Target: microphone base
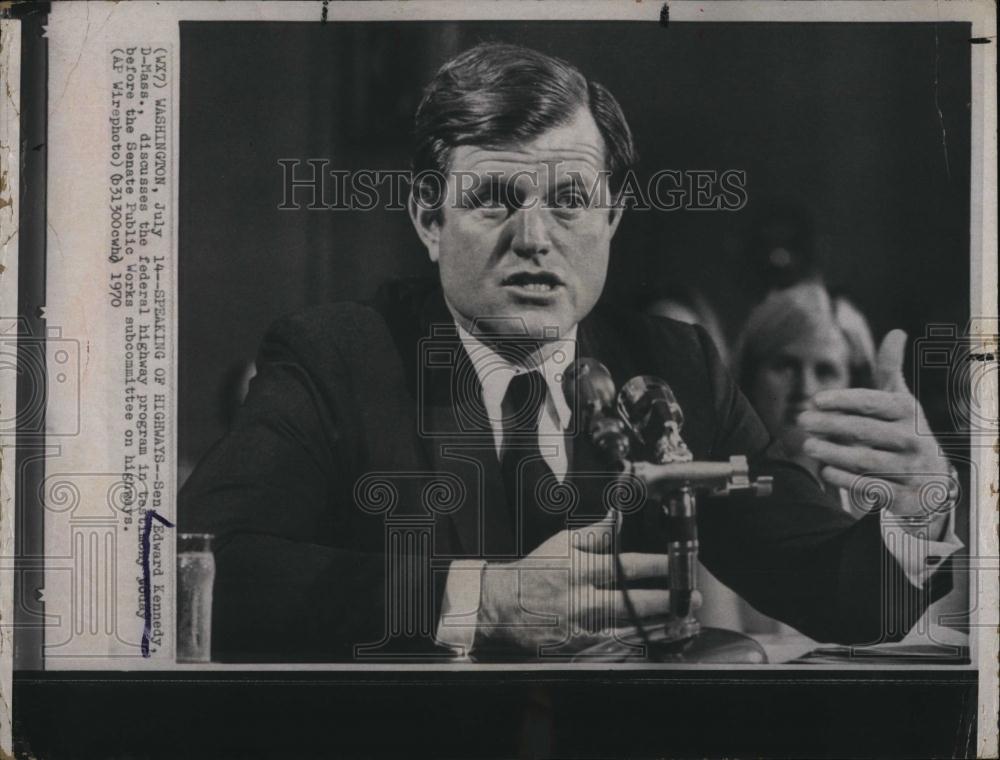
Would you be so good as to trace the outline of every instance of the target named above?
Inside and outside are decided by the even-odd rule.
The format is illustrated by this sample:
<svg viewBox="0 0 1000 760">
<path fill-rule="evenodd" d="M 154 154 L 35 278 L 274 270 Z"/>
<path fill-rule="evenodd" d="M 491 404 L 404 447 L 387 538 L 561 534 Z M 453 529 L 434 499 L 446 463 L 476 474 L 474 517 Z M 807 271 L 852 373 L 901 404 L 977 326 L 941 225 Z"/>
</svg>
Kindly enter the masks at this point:
<svg viewBox="0 0 1000 760">
<path fill-rule="evenodd" d="M 630 632 L 588 647 L 577 654 L 572 661 L 578 663 L 601 662 L 636 662 L 688 664 L 764 664 L 768 662 L 766 653 L 762 646 L 751 637 L 734 631 L 711 627 L 702 629 L 690 637 L 680 640 L 671 637 L 661 628 L 648 631 L 650 647 L 646 646 L 637 632 Z"/>
</svg>

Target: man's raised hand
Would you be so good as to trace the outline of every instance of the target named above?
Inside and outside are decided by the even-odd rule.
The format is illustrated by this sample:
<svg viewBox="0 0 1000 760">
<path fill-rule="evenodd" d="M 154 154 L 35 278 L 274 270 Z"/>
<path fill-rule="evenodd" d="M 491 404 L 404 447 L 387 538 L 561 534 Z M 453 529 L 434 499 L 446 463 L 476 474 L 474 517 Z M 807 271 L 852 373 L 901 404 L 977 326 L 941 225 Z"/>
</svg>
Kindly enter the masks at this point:
<svg viewBox="0 0 1000 760">
<path fill-rule="evenodd" d="M 917 432 L 927 427 L 920 404 L 907 388 L 902 371 L 907 336 L 902 330 L 893 330 L 885 337 L 878 351 L 875 389 L 860 388 L 822 391 L 813 398 L 815 409 L 801 413 L 798 423 L 811 436 L 803 443 L 803 452 L 822 463 L 821 477 L 834 486 L 846 489 L 853 493 L 882 494 L 887 502 L 883 506 L 896 516 L 910 518 L 906 526 L 914 532 L 927 531 L 930 538 L 937 538 L 942 531 L 951 505 L 945 495 L 954 492 L 951 471 L 934 438 Z"/>
</svg>

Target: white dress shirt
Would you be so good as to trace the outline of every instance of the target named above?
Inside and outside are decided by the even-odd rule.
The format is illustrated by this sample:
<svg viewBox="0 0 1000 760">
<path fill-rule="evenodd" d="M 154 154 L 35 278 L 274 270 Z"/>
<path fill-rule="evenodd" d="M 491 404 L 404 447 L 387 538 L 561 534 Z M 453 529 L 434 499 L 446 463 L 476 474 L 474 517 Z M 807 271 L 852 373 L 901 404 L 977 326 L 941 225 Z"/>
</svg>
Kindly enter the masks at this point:
<svg viewBox="0 0 1000 760">
<path fill-rule="evenodd" d="M 481 383 L 485 409 L 492 428 L 496 452 L 499 459 L 503 441 L 501 406 L 511 379 L 516 375 L 537 369 L 544 375 L 547 389 L 546 399 L 539 413 L 539 450 L 557 479 L 562 482 L 567 474 L 570 458 L 565 432 L 570 424 L 571 412 L 562 389 L 562 374 L 575 359 L 576 326 L 562 339 L 546 345 L 538 366 L 524 367 L 513 365 L 459 325 L 459 336 Z M 486 565 L 485 560 L 455 560 L 449 567 L 435 640 L 462 657 L 471 653 L 475 636 L 482 589 L 482 575 Z M 954 532 L 954 509 L 949 516 L 944 537 L 938 541 L 927 540 L 907 532 L 901 524 L 883 510 L 880 517 L 883 539 L 890 553 L 897 559 L 911 583 L 921 588 L 940 562 L 963 546 Z"/>
<path fill-rule="evenodd" d="M 523 367 L 512 364 L 459 325 L 459 336 L 476 372 L 482 388 L 483 403 L 492 429 L 495 449 L 499 458 L 503 443 L 502 404 L 511 380 L 516 375 L 536 370 L 542 372 L 547 388 L 546 399 L 540 410 L 538 423 L 539 451 L 560 483 L 566 478 L 570 459 L 566 431 L 570 424 L 572 413 L 562 390 L 562 375 L 575 359 L 576 326 L 563 338 L 545 345 L 537 366 Z M 483 560 L 456 560 L 450 564 L 436 637 L 439 642 L 461 655 L 467 655 L 472 648 L 481 596 L 481 576 L 486 564 Z"/>
</svg>

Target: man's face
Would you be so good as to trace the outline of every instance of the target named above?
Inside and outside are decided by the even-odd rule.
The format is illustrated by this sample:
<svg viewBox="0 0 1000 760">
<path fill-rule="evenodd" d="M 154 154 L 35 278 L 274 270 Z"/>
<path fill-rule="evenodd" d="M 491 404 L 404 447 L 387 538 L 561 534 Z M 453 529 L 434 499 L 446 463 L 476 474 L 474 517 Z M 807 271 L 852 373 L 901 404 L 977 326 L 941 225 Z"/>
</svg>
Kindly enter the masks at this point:
<svg viewBox="0 0 1000 760">
<path fill-rule="evenodd" d="M 838 330 L 831 328 L 801 337 L 784 346 L 761 365 L 752 381 L 749 395 L 751 402 L 772 435 L 783 440 L 789 454 L 796 454 L 806 436 L 797 426 L 797 416 L 809 408 L 812 397 L 819 391 L 848 388 L 850 380 L 848 344 Z"/>
<path fill-rule="evenodd" d="M 446 198 L 439 215 L 414 207 L 414 222 L 432 260 L 438 263 L 445 298 L 458 323 L 470 331 L 473 326 L 499 334 L 523 334 L 524 327 L 533 339 L 544 340 L 564 334 L 590 312 L 604 288 L 611 242 L 621 211 L 609 208 L 603 140 L 589 111 L 582 106 L 571 121 L 548 131 L 529 142 L 502 150 L 462 145 L 453 150 Z"/>
</svg>

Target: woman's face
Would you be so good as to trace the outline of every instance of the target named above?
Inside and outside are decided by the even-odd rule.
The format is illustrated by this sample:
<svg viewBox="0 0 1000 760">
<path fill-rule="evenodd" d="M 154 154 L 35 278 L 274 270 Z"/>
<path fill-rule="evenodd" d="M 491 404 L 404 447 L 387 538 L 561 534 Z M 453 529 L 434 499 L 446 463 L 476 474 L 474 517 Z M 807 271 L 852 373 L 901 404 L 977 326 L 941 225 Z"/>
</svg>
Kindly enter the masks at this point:
<svg viewBox="0 0 1000 760">
<path fill-rule="evenodd" d="M 821 390 L 849 388 L 849 347 L 839 330 L 831 328 L 820 332 L 802 336 L 783 346 L 760 364 L 748 390 L 749 399 L 772 435 L 784 442 L 787 452 L 792 455 L 797 454 L 805 437 L 797 425 L 797 416 L 810 407 L 812 397 Z"/>
</svg>

